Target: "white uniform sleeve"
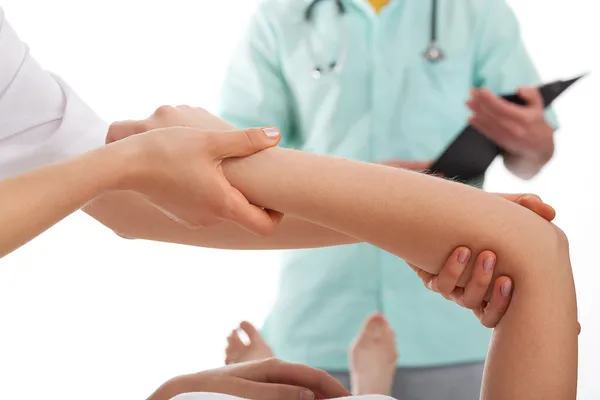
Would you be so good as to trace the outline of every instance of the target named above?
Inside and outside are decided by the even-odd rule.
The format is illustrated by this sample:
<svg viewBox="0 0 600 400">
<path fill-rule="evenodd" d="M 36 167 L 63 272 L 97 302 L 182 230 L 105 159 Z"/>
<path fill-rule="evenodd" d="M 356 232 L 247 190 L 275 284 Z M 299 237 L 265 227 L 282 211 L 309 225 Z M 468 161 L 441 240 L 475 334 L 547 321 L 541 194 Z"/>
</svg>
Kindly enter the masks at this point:
<svg viewBox="0 0 600 400">
<path fill-rule="evenodd" d="M 103 145 L 107 128 L 105 123 L 60 79 L 43 70 L 37 62 L 30 56 L 28 47 L 18 37 L 6 20 L 2 9 L 0 7 L 0 179 L 85 152 Z"/>
</svg>

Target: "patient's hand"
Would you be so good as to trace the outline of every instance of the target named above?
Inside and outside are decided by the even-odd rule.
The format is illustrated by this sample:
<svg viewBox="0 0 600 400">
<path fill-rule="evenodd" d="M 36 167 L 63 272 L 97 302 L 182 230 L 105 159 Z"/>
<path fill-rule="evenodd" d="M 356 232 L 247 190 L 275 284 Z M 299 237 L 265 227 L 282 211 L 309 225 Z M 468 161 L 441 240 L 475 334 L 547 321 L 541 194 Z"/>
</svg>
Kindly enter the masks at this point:
<svg viewBox="0 0 600 400">
<path fill-rule="evenodd" d="M 274 359 L 268 359 L 259 361 L 236 364 L 217 369 L 174 378 L 162 385 L 148 400 L 168 400 L 180 394 L 198 392 L 221 393 L 248 399 L 291 400 L 304 400 L 336 398 L 350 396 L 349 392 L 336 380 L 324 371 L 314 369 L 304 365 L 287 363 Z"/>
<path fill-rule="evenodd" d="M 427 288 L 464 307 L 472 310 L 484 326 L 491 328 L 495 327 L 504 315 L 510 303 L 512 291 L 512 280 L 507 277 L 498 277 L 495 282 L 490 296 L 488 296 L 495 265 L 495 254 L 490 251 L 484 251 L 478 255 L 471 278 L 464 288 L 458 287 L 457 284 L 472 255 L 468 248 L 458 247 L 450 256 L 437 276 L 424 271 L 417 266 L 409 264 L 422 280 Z M 497 194 L 532 211 L 549 221 L 553 220 L 556 214 L 553 208 L 541 200 L 538 196 L 530 194 Z"/>
</svg>

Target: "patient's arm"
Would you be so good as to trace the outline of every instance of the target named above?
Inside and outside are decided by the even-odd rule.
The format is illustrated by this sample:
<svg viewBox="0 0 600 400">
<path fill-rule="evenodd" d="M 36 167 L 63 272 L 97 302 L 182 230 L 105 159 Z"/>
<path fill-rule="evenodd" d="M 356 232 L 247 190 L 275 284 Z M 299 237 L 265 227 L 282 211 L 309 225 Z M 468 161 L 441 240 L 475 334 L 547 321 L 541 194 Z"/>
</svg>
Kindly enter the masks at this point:
<svg viewBox="0 0 600 400">
<path fill-rule="evenodd" d="M 243 159 L 228 161 L 223 165 L 226 177 L 254 203 L 321 224 L 381 247 L 435 274 L 452 249 L 463 244 L 476 253 L 489 248 L 497 254 L 496 274 L 511 276 L 515 284 L 511 306 L 495 332 L 487 365 L 484 386 L 484 399 L 575 399 L 577 364 L 577 329 L 575 293 L 566 240 L 557 228 L 525 209 L 498 197 L 467 186 L 416 173 L 375 165 L 274 148 Z"/>
</svg>

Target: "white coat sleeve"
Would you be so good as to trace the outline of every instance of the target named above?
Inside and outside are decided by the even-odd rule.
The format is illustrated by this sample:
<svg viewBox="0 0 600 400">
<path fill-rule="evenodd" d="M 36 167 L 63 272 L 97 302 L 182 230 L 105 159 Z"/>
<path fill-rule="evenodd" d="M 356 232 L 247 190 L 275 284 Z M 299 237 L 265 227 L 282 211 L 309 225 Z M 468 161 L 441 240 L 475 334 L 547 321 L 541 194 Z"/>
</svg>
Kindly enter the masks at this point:
<svg viewBox="0 0 600 400">
<path fill-rule="evenodd" d="M 10 176 L 88 151 L 103 145 L 107 127 L 105 123 L 59 78 L 43 70 L 30 54 L 27 45 L 21 41 L 6 19 L 3 11 L 0 7 L 0 179 Z"/>
</svg>

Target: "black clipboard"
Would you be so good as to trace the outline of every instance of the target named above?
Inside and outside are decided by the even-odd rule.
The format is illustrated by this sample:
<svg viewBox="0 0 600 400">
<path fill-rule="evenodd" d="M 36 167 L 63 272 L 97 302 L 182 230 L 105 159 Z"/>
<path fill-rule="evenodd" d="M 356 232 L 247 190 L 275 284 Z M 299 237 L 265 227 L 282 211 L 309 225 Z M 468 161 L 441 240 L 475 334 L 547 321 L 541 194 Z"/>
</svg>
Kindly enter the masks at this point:
<svg viewBox="0 0 600 400">
<path fill-rule="evenodd" d="M 447 178 L 464 183 L 482 178 L 489 167 L 496 157 L 502 153 L 502 149 L 470 125 L 465 128 L 432 165 L 430 171 L 435 174 L 439 174 Z M 545 108 L 549 106 L 557 98 L 574 83 L 586 75 L 582 75 L 569 80 L 552 82 L 538 87 L 543 99 Z M 516 94 L 501 96 L 514 104 L 526 105 L 525 101 Z"/>
</svg>

